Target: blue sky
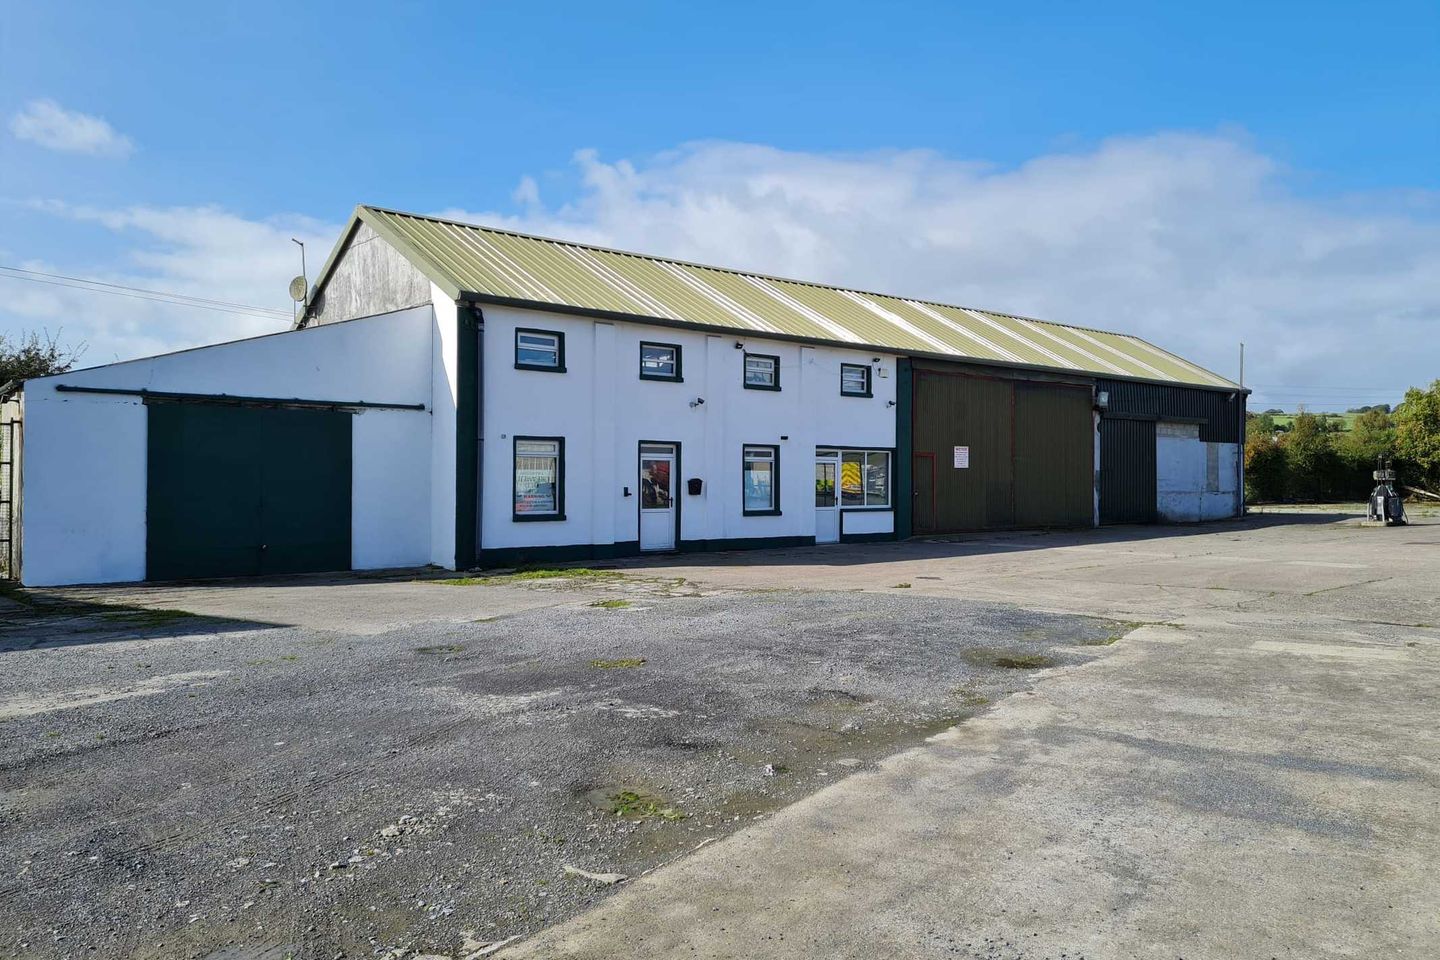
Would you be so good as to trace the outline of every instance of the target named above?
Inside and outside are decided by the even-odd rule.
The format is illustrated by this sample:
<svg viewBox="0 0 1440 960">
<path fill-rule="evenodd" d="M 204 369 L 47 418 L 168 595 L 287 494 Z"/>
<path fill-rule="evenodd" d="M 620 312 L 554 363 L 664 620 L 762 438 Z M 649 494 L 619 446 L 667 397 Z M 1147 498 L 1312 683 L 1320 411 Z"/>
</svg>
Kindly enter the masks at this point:
<svg viewBox="0 0 1440 960">
<path fill-rule="evenodd" d="M 729 4 L 709 9 L 679 4 L 89 4 L 0 2 L 0 263 L 283 308 L 295 234 L 308 239 L 316 263 L 355 202 L 458 215 L 713 261 L 1134 331 L 1233 375 L 1235 342 L 1249 340 L 1253 383 L 1270 385 L 1275 406 L 1389 399 L 1407 384 L 1440 376 L 1435 344 L 1440 246 L 1440 4 Z M 88 363 L 275 328 L 265 323 L 0 280 L 0 334 L 43 326 L 86 341 Z M 56 135 L 36 101 L 109 126 Z M 1358 345 L 1377 336 L 1415 344 L 1391 361 L 1361 360 Z M 919 255 L 886 256 L 898 244 Z"/>
</svg>

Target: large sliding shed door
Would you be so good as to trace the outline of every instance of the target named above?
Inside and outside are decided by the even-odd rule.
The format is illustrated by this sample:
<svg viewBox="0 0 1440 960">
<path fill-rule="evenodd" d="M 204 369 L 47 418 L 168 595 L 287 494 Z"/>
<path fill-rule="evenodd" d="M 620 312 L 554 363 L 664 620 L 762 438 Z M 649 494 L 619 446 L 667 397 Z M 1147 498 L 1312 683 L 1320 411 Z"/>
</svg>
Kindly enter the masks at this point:
<svg viewBox="0 0 1440 960">
<path fill-rule="evenodd" d="M 1105 524 L 1128 523 L 1150 523 L 1156 520 L 1156 433 L 1154 420 L 1110 418 L 1102 418 L 1100 424 L 1100 523 Z"/>
<path fill-rule="evenodd" d="M 1091 526 L 1094 521 L 1094 429 L 1089 385 L 980 375 L 916 364 L 913 381 L 913 529 L 917 534 L 1045 526 L 1066 527 Z"/>
<path fill-rule="evenodd" d="M 278 409 L 193 403 L 159 403 L 148 406 L 147 579 L 156 580 L 285 574 L 349 569 L 351 560 L 351 511 L 352 415 L 328 410 Z"/>
</svg>

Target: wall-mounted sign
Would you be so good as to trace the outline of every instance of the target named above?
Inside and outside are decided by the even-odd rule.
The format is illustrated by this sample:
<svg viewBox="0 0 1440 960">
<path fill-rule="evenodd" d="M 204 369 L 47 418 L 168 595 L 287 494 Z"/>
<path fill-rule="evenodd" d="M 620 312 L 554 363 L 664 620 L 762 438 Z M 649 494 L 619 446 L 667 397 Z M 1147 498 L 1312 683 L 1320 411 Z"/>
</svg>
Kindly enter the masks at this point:
<svg viewBox="0 0 1440 960">
<path fill-rule="evenodd" d="M 970 457 L 970 448 L 967 446 L 954 446 L 954 468 L 959 469 L 968 469 Z"/>
</svg>

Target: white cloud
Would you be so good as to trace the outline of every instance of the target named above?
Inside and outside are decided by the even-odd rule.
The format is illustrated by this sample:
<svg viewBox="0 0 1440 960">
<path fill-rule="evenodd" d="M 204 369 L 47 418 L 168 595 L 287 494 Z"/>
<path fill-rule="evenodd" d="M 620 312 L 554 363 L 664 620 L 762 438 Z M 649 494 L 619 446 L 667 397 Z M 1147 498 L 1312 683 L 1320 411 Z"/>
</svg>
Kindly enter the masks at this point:
<svg viewBox="0 0 1440 960">
<path fill-rule="evenodd" d="M 643 160 L 606 163 L 589 151 L 576 154 L 581 189 L 571 203 L 545 203 L 533 179 L 522 180 L 516 199 L 520 213 L 448 211 L 443 215 L 646 252 L 1136 333 L 1223 373 L 1234 375 L 1238 341 L 1247 342 L 1247 381 L 1257 385 L 1257 406 L 1349 406 L 1397 399 L 1402 388 L 1440 377 L 1440 205 L 1425 193 L 1310 199 L 1292 189 L 1298 177 L 1238 136 L 1161 135 L 1111 140 L 1087 151 L 1041 156 L 1010 170 L 921 151 L 825 156 L 736 143 L 699 143 Z M 290 215 L 254 221 L 214 207 L 87 209 L 51 202 L 43 208 L 75 225 L 109 232 L 120 251 L 102 265 L 70 262 L 36 268 L 284 310 L 286 281 L 299 269 L 291 235 L 307 241 L 312 275 L 339 233 L 339 226 Z M 284 323 L 36 286 L 0 307 L 0 330 L 64 326 L 66 337 L 90 342 L 86 363 L 99 363 L 285 328 Z M 7 296 L 31 285 L 6 281 Z"/>
<path fill-rule="evenodd" d="M 524 182 L 522 214 L 447 212 L 462 219 L 763 272 L 1002 310 L 1140 335 L 1233 377 L 1240 340 L 1247 343 L 1247 381 L 1258 384 L 1256 402 L 1290 407 L 1304 399 L 1316 407 L 1397 399 L 1404 386 L 1440 377 L 1440 227 L 1434 195 L 1354 196 L 1330 200 L 1307 199 L 1291 189 L 1296 175 L 1238 135 L 1162 134 L 1109 140 L 1087 151 L 1041 156 L 1010 170 L 918 150 L 823 156 L 727 142 L 700 142 L 639 162 L 604 163 L 590 150 L 575 155 L 583 189 L 572 203 L 546 207 Z"/>
<path fill-rule="evenodd" d="M 119 209 L 80 207 L 52 201 L 32 206 L 81 227 L 101 227 L 120 249 L 107 266 L 33 261 L 17 264 L 24 268 L 289 312 L 291 305 L 286 290 L 290 278 L 300 272 L 299 253 L 290 237 L 306 242 L 311 278 L 337 238 L 341 226 L 292 215 L 253 221 L 215 207 L 135 207 Z M 290 322 L 265 315 L 241 315 L 28 282 L 5 281 L 6 299 L 0 307 L 0 333 L 37 329 L 62 330 L 65 343 L 87 343 L 83 364 L 91 365 L 285 330 Z"/>
<path fill-rule="evenodd" d="M 134 147 L 132 140 L 118 132 L 103 118 L 65 109 L 51 99 L 38 99 L 30 102 L 11 119 L 10 129 L 17 138 L 32 142 L 51 150 L 100 156 L 127 157 Z"/>
</svg>

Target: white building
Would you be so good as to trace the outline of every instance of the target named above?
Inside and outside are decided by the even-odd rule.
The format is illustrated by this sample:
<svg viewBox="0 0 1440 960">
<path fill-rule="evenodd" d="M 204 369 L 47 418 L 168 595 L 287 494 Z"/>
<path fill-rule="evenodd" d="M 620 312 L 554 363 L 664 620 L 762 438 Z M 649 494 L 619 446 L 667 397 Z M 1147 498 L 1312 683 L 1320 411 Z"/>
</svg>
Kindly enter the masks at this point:
<svg viewBox="0 0 1440 960">
<path fill-rule="evenodd" d="M 963 498 L 972 477 L 990 490 L 992 525 L 1099 522 L 1101 385 L 1120 380 L 1202 403 L 1185 418 L 1202 462 L 1228 464 L 1159 491 L 1199 515 L 1232 515 L 1238 508 L 1237 439 L 1201 435 L 1227 430 L 1244 397 L 1234 384 L 1134 338 L 991 313 L 733 272 L 361 207 L 317 279 L 303 326 L 290 332 L 31 380 L 24 385 L 22 580 L 34 585 L 437 565 L 448 568 L 630 555 L 644 551 L 699 550 L 889 538 L 942 527 L 947 499 Z M 958 418 L 923 411 L 938 361 L 955 365 L 955 377 L 1010 383 L 1042 418 L 1073 424 L 1070 434 L 1035 449 L 1065 448 L 1063 461 L 1027 463 L 1042 480 L 1042 509 L 996 514 L 1004 496 L 984 443 L 975 439 L 975 470 L 922 481 L 913 471 L 937 457 L 913 444 Z M 1163 428 L 1167 463 L 1195 464 L 1195 455 L 1174 446 L 1186 432 Z M 1043 482 L 1070 484 L 1047 514 Z M 923 494 L 932 509 L 919 521 L 912 500 Z"/>
</svg>

